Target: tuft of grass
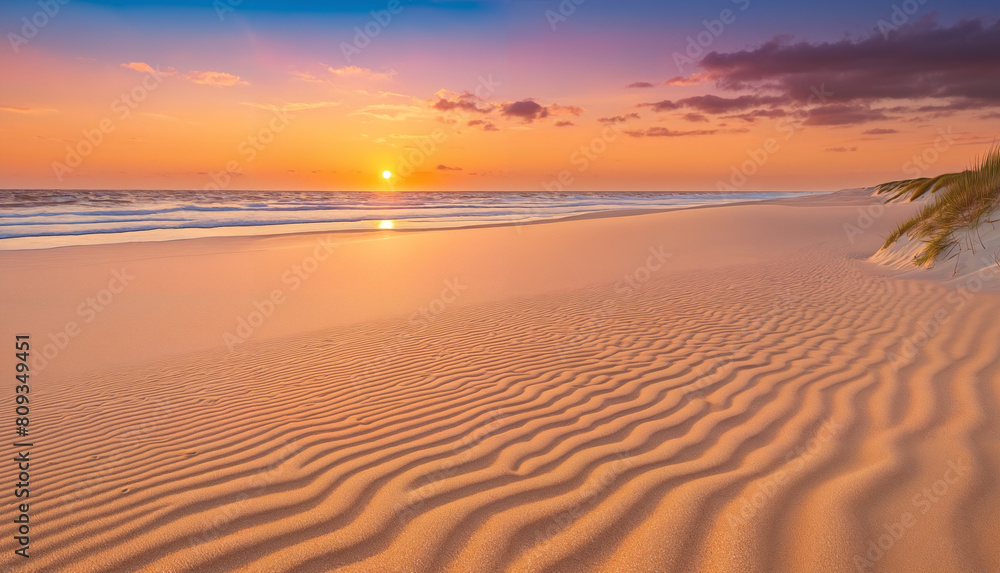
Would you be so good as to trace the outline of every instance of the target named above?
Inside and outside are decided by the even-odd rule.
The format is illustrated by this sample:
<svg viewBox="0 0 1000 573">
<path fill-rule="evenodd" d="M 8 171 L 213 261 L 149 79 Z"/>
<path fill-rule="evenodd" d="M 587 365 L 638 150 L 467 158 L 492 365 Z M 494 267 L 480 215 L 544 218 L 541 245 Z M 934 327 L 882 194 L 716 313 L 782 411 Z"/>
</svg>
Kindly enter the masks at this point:
<svg viewBox="0 0 1000 573">
<path fill-rule="evenodd" d="M 892 193 L 886 201 L 892 201 L 908 195 L 910 202 L 928 193 L 934 193 L 939 190 L 947 187 L 967 172 L 943 174 L 932 178 L 921 178 L 883 183 L 876 187 L 877 194 Z"/>
<path fill-rule="evenodd" d="M 906 197 L 911 201 L 929 193 L 935 197 L 914 216 L 897 226 L 886 240 L 883 249 L 889 247 L 905 236 L 912 240 L 919 239 L 925 243 L 924 247 L 913 260 L 916 265 L 931 265 L 960 244 L 955 233 L 965 230 L 976 230 L 1000 205 L 1000 147 L 995 145 L 968 170 L 958 173 L 950 173 L 931 178 L 923 178 L 885 183 L 876 187 L 877 194 L 889 194 L 887 202 Z"/>
</svg>

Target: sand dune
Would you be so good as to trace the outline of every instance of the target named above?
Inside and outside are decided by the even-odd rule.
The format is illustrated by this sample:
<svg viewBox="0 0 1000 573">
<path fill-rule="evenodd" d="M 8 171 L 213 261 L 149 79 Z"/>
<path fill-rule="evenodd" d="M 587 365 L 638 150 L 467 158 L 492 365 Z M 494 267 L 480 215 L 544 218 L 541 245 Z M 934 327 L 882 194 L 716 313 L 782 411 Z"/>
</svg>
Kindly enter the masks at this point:
<svg viewBox="0 0 1000 573">
<path fill-rule="evenodd" d="M 305 319 L 280 324 L 230 351 L 218 342 L 233 313 L 204 314 L 213 344 L 190 348 L 176 338 L 179 325 L 162 330 L 164 352 L 109 364 L 71 353 L 39 390 L 35 555 L 25 564 L 5 552 L 0 565 L 26 571 L 657 571 L 997 571 L 1000 565 L 1000 306 L 999 277 L 980 273 L 980 288 L 906 279 L 866 261 L 905 208 L 895 207 L 854 238 L 845 229 L 872 200 L 855 193 L 787 202 L 558 223 L 514 230 L 501 228 L 411 234 L 398 241 L 412 254 L 427 249 L 460 265 L 434 276 L 416 298 L 442 290 L 438 278 L 453 269 L 474 284 L 494 285 L 420 321 L 409 311 L 318 324 Z M 188 244 L 86 249 L 105 258 L 91 265 L 95 277 L 143 248 L 180 254 L 155 260 L 164 276 L 198 264 Z M 554 280 L 511 277 L 574 255 L 576 263 Z M 135 314 L 108 314 L 101 335 L 128 338 Z M 406 273 L 439 272 L 429 255 Z M 37 272 L 60 250 L 36 254 Z M 480 254 L 465 252 L 473 232 Z M 145 298 L 141 285 L 122 296 Z M 311 293 L 295 304 L 321 304 Z M 317 275 L 318 293 L 333 280 Z M 11 253 L 11 269 L 27 260 Z"/>
</svg>

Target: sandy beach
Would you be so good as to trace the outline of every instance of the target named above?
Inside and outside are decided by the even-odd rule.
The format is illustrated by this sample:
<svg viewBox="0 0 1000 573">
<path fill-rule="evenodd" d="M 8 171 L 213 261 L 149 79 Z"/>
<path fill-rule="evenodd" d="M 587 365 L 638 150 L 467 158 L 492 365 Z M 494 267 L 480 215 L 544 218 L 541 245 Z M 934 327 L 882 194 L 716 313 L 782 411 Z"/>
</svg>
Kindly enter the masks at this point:
<svg viewBox="0 0 1000 573">
<path fill-rule="evenodd" d="M 893 226 L 913 211 L 914 205 L 885 205 L 860 190 L 788 200 L 528 225 L 417 232 L 371 232 L 216 238 L 0 252 L 3 338 L 30 332 L 35 351 L 32 367 L 31 560 L 3 552 L 0 569 L 24 571 L 676 572 L 877 571 L 979 572 L 1000 570 L 1000 269 L 916 275 L 869 261 Z M 16 506 L 12 488 L 1 489 L 4 507 Z"/>
</svg>

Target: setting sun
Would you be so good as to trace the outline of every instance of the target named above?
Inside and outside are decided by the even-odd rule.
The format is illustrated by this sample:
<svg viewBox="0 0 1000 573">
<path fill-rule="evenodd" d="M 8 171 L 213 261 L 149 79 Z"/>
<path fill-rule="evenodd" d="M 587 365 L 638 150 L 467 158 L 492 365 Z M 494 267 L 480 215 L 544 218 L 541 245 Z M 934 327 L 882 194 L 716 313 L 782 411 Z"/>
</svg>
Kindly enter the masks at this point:
<svg viewBox="0 0 1000 573">
<path fill-rule="evenodd" d="M 393 221 L 389 220 L 382 220 L 379 225 L 379 229 L 392 229 L 394 226 Z"/>
<path fill-rule="evenodd" d="M 392 173 L 389 171 L 387 170 L 382 172 L 382 177 L 387 180 L 391 178 L 392 177 Z"/>
</svg>

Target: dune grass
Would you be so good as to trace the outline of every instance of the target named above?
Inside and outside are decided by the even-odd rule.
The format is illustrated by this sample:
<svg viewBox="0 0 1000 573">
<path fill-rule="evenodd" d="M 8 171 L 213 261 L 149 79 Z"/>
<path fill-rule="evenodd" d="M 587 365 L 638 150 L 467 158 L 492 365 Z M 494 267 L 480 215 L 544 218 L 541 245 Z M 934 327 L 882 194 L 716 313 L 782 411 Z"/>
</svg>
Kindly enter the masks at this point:
<svg viewBox="0 0 1000 573">
<path fill-rule="evenodd" d="M 917 214 L 899 225 L 888 237 L 882 249 L 888 248 L 905 236 L 913 240 L 921 240 L 926 244 L 914 259 L 916 265 L 931 265 L 940 258 L 947 256 L 959 243 L 958 233 L 965 231 L 974 231 L 984 222 L 994 223 L 989 218 L 1000 206 L 1000 147 L 994 145 L 974 166 L 964 172 L 943 174 L 932 178 L 923 178 L 885 183 L 876 187 L 877 194 L 890 194 L 886 202 L 906 198 L 912 201 L 929 193 L 934 196 Z"/>
</svg>

